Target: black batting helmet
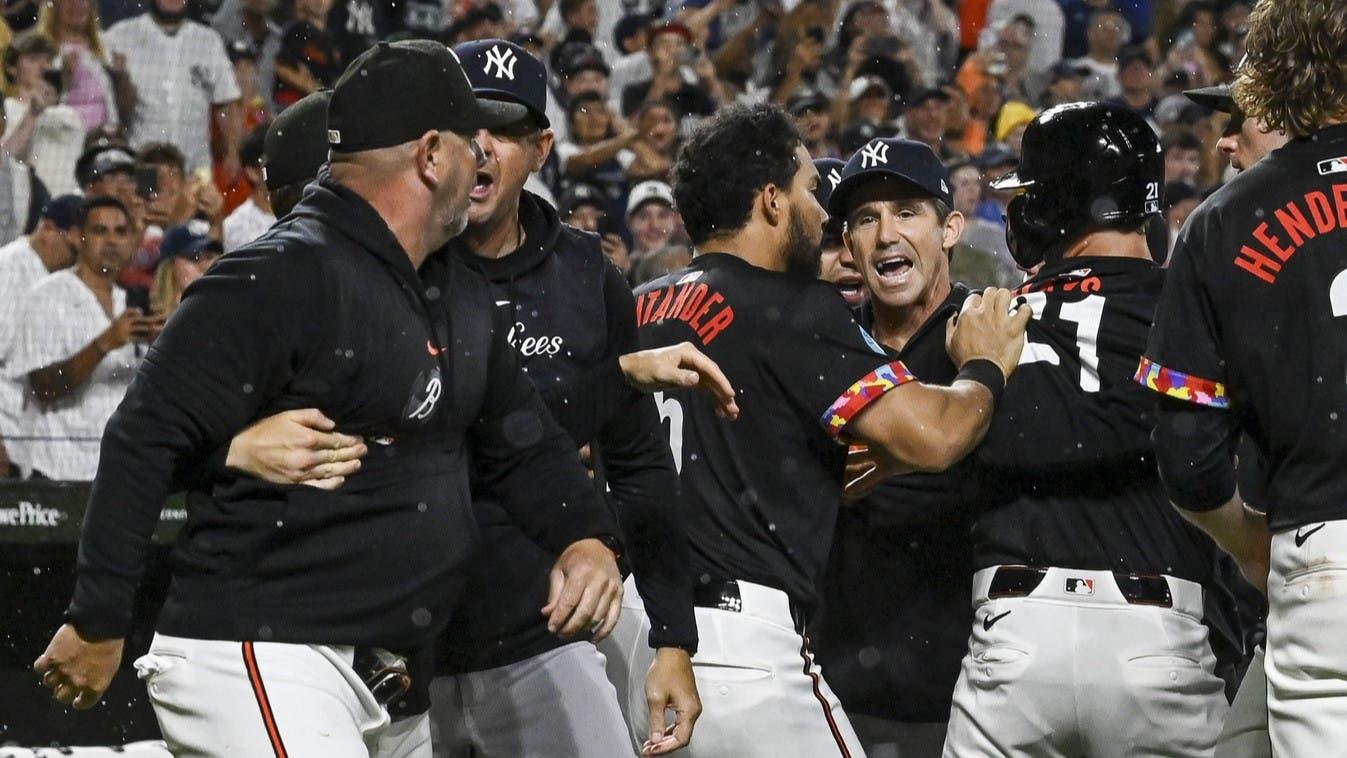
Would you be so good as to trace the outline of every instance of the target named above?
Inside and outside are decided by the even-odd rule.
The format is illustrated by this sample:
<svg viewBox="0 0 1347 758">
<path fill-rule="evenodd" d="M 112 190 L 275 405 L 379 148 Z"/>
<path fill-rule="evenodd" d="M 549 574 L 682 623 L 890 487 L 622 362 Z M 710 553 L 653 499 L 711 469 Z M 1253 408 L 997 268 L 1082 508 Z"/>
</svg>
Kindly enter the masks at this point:
<svg viewBox="0 0 1347 758">
<path fill-rule="evenodd" d="M 1060 256 L 1067 244 L 1096 229 L 1137 229 L 1161 213 L 1164 172 L 1162 152 L 1158 137 L 1143 117 L 1123 106 L 1092 102 L 1064 104 L 1040 113 L 1028 126 L 1023 137 L 1021 162 L 1017 170 L 991 181 L 993 190 L 1021 189 L 1009 205 L 1006 212 L 1008 245 L 1017 262 L 1026 269 Z"/>
</svg>

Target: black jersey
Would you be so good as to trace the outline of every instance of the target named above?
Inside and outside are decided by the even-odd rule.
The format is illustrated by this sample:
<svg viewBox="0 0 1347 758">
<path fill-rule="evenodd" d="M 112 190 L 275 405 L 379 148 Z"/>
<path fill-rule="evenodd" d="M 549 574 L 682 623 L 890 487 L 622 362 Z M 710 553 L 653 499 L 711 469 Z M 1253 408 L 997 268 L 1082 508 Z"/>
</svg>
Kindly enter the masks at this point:
<svg viewBox="0 0 1347 758">
<path fill-rule="evenodd" d="M 918 473 L 888 478 L 861 501 L 841 509 L 822 591 L 817 624 L 810 624 L 817 657 L 846 712 L 908 723 L 934 722 L 947 720 L 972 621 L 972 553 L 969 531 L 979 492 L 969 466 L 960 464 L 943 473 Z M 957 372 L 944 344 L 946 322 L 957 312 L 970 291 L 956 284 L 947 298 L 912 336 L 897 357 L 921 380 L 939 385 L 954 382 Z M 873 322 L 871 309 L 862 307 L 859 321 L 867 327 Z"/>
<path fill-rule="evenodd" d="M 1034 309 L 1018 371 L 1009 383 L 987 436 L 974 455 L 989 487 L 990 510 L 979 518 L 973 530 L 976 565 L 1023 564 L 1138 573 L 1164 573 L 1203 583 L 1211 581 L 1211 543 L 1172 509 L 1159 480 L 1151 449 L 1154 398 L 1131 380 L 1143 349 L 1166 273 L 1150 261 L 1128 258 L 1072 258 L 1047 266 L 1019 290 Z"/>
<path fill-rule="evenodd" d="M 1270 527 L 1277 532 L 1314 522 L 1347 518 L 1347 319 L 1347 182 L 1347 125 L 1329 127 L 1271 153 L 1213 195 L 1191 215 L 1180 236 L 1146 356 L 1137 372 L 1137 381 L 1170 397 L 1228 411 L 1262 452 Z"/>
<path fill-rule="evenodd" d="M 781 589 L 799 604 L 813 605 L 818 578 L 830 545 L 841 494 L 846 447 L 837 440 L 853 417 L 884 393 L 912 379 L 900 361 L 890 358 L 856 323 L 835 289 L 826 283 L 762 269 L 732 255 L 713 253 L 699 255 L 688 269 L 669 274 L 639 288 L 636 300 L 638 330 L 642 348 L 660 347 L 690 341 L 717 362 L 737 391 L 741 417 L 733 423 L 717 417 L 713 400 L 702 393 L 685 390 L 656 394 L 661 417 L 666 422 L 683 492 L 694 577 L 745 580 Z"/>
</svg>

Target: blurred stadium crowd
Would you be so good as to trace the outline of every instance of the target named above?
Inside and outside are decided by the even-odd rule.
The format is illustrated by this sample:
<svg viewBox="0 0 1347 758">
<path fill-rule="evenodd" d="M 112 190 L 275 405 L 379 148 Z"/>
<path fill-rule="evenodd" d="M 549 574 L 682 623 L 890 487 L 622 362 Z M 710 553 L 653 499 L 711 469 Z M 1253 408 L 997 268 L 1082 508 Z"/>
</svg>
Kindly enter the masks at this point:
<svg viewBox="0 0 1347 758">
<path fill-rule="evenodd" d="M 511 38 L 547 63 L 556 148 L 527 188 L 555 204 L 570 224 L 602 235 L 604 252 L 637 284 L 687 264 L 692 254 L 667 184 L 679 142 L 696 122 L 730 101 L 773 101 L 796 118 L 813 156 L 845 158 L 875 136 L 902 136 L 930 144 L 951 168 L 956 206 L 971 222 L 953 259 L 953 277 L 972 286 L 1015 284 L 1021 277 L 1006 248 L 1002 215 L 1009 198 L 986 187 L 989 179 L 1014 168 L 1024 127 L 1045 106 L 1085 99 L 1114 100 L 1145 115 L 1163 140 L 1166 172 L 1165 211 L 1171 242 L 1189 212 L 1233 170 L 1221 154 L 1238 122 L 1183 95 L 1184 90 L 1225 84 L 1240 59 L 1251 0 L 499 0 L 32 0 L 10 0 L 0 11 L 4 103 L 0 158 L 0 399 L 0 477 L 90 480 L 96 468 L 99 435 L 146 349 L 183 291 L 219 255 L 260 235 L 274 219 L 263 183 L 263 135 L 270 118 L 306 94 L 331 85 L 349 61 L 378 40 L 430 36 L 451 45 L 478 38 Z M 133 212 L 129 227 L 102 227 L 81 213 L 80 197 L 115 197 Z"/>
</svg>

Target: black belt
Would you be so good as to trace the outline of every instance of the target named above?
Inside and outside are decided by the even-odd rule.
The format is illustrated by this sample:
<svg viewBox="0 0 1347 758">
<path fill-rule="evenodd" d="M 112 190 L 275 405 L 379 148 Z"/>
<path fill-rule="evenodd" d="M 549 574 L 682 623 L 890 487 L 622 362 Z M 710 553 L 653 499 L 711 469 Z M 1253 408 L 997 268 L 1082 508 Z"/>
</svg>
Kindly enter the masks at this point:
<svg viewBox="0 0 1347 758">
<path fill-rule="evenodd" d="M 409 674 L 406 659 L 381 648 L 357 647 L 355 651 L 352 667 L 363 680 L 378 703 L 388 706 L 400 699 L 410 688 L 412 680 Z"/>
<path fill-rule="evenodd" d="M 736 580 L 712 580 L 705 582 L 698 582 L 693 589 L 693 606 L 737 613 L 742 612 L 742 596 L 739 584 Z M 804 609 L 792 599 L 788 599 L 790 615 L 796 631 L 803 636 L 806 632 L 806 615 Z"/>
<path fill-rule="evenodd" d="M 1114 572 L 1113 577 L 1124 599 L 1130 604 L 1154 606 L 1169 608 L 1173 605 L 1172 598 L 1167 580 L 1163 576 L 1151 574 L 1133 574 Z M 1021 566 L 1002 566 L 997 568 L 989 586 L 987 594 L 990 599 L 1024 597 L 1029 595 L 1040 586 L 1049 571 L 1044 568 Z"/>
</svg>

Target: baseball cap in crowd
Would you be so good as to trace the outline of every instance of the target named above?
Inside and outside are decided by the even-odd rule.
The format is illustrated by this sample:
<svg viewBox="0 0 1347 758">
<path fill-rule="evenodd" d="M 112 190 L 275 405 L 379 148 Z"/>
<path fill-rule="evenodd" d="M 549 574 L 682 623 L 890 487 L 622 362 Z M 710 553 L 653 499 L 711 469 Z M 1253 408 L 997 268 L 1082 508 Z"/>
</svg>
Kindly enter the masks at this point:
<svg viewBox="0 0 1347 758">
<path fill-rule="evenodd" d="M 1187 90 L 1182 93 L 1191 101 L 1214 111 L 1226 113 L 1231 113 L 1235 107 L 1230 87 L 1227 83 L 1214 86 Z"/>
<path fill-rule="evenodd" d="M 692 34 L 688 27 L 679 22 L 670 20 L 655 25 L 650 28 L 650 41 L 663 34 L 675 34 L 682 37 L 687 44 L 692 44 L 693 40 Z"/>
<path fill-rule="evenodd" d="M 627 217 L 631 216 L 643 206 L 651 202 L 659 202 L 673 209 L 675 204 L 672 189 L 668 184 L 655 180 L 649 180 L 636 185 L 629 194 L 627 208 Z"/>
<path fill-rule="evenodd" d="M 603 210 L 607 207 L 603 194 L 595 186 L 585 183 L 577 183 L 563 192 L 558 202 L 559 211 L 563 217 L 568 216 L 580 207 L 589 206 Z"/>
<path fill-rule="evenodd" d="M 792 115 L 798 115 L 803 112 L 811 109 L 826 110 L 830 107 L 830 100 L 817 90 L 810 88 L 803 88 L 792 95 L 787 102 L 787 111 Z"/>
<path fill-rule="evenodd" d="M 983 151 L 977 158 L 976 164 L 984 173 L 998 169 L 1004 172 L 1008 172 L 1018 167 L 1019 159 L 1014 153 L 999 146 L 992 146 Z"/>
<path fill-rule="evenodd" d="M 461 62 L 475 95 L 480 98 L 516 103 L 526 106 L 542 128 L 549 128 L 551 124 L 546 114 L 547 100 L 547 75 L 544 64 L 519 45 L 500 39 L 485 39 L 455 45 L 454 51 Z"/>
<path fill-rule="evenodd" d="M 847 126 L 838 136 L 838 146 L 844 155 L 850 155 L 875 138 L 883 136 L 890 136 L 890 132 L 879 125 L 867 120 L 859 120 Z"/>
<path fill-rule="evenodd" d="M 831 195 L 841 181 L 842 172 L 845 167 L 845 162 L 835 158 L 820 158 L 813 161 L 815 167 L 819 174 L 820 179 L 814 194 L 821 206 L 828 210 Z"/>
<path fill-rule="evenodd" d="M 853 102 L 867 96 L 881 95 L 887 98 L 892 97 L 892 90 L 882 77 L 872 75 L 866 75 L 855 78 L 851 83 L 848 93 L 848 101 Z"/>
<path fill-rule="evenodd" d="M 569 77 L 585 71 L 597 71 L 606 77 L 611 75 L 611 69 L 604 60 L 601 53 L 593 45 L 584 43 L 570 43 L 559 48 L 556 60 L 556 66 L 561 75 Z"/>
<path fill-rule="evenodd" d="M 1088 67 L 1074 63 L 1069 60 L 1063 59 L 1054 64 L 1050 70 L 1050 82 L 1054 83 L 1062 79 L 1069 78 L 1074 78 L 1083 79 L 1090 76 L 1091 71 Z"/>
<path fill-rule="evenodd" d="M 237 39 L 226 44 L 226 49 L 227 55 L 231 63 L 246 59 L 256 61 L 257 59 L 257 52 L 252 43 L 245 39 Z"/>
<path fill-rule="evenodd" d="M 899 138 L 881 138 L 870 141 L 848 161 L 843 171 L 841 180 L 832 193 L 828 209 L 831 217 L 846 218 L 848 199 L 857 187 L 869 180 L 883 178 L 904 182 L 915 187 L 925 194 L 942 201 L 949 207 L 953 207 L 951 184 L 946 168 L 929 146 L 923 143 Z"/>
<path fill-rule="evenodd" d="M 133 173 L 137 164 L 135 158 L 128 151 L 118 148 L 110 148 L 98 152 L 92 159 L 89 165 L 89 173 L 90 181 L 95 181 L 108 175 L 119 172 Z"/>
<path fill-rule="evenodd" d="M 520 121 L 528 112 L 527 107 L 514 103 L 477 99 L 456 55 L 441 43 L 428 40 L 409 40 L 395 43 L 380 42 L 356 58 L 335 83 L 328 107 L 328 142 L 335 152 L 356 152 L 398 145 L 415 140 L 428 131 L 452 131 L 458 134 L 472 134 L 478 130 L 502 127 Z"/>
<path fill-rule="evenodd" d="M 221 254 L 223 250 L 220 242 L 205 234 L 195 233 L 186 225 L 177 225 L 170 228 L 165 232 L 161 243 L 159 261 L 163 262 L 179 256 L 186 257 L 195 256 L 204 252 L 209 252 Z"/>
<path fill-rule="evenodd" d="M 70 229 L 76 225 L 80 208 L 85 199 L 81 196 L 73 194 L 65 194 L 52 199 L 44 206 L 41 212 L 41 219 L 51 221 L 56 228 L 63 230 Z"/>
<path fill-rule="evenodd" d="M 941 88 L 922 88 L 917 91 L 903 103 L 905 108 L 915 108 L 920 106 L 931 100 L 939 100 L 948 104 L 951 100 L 951 96 Z"/>
<path fill-rule="evenodd" d="M 299 182 L 306 182 L 317 176 L 319 169 L 328 161 L 327 112 L 331 92 L 324 90 L 307 95 L 280 113 L 268 127 L 264 141 L 264 161 L 263 176 L 268 189 L 274 190 Z"/>
</svg>

